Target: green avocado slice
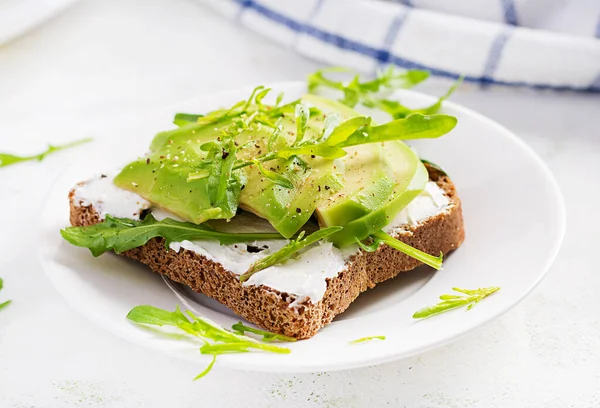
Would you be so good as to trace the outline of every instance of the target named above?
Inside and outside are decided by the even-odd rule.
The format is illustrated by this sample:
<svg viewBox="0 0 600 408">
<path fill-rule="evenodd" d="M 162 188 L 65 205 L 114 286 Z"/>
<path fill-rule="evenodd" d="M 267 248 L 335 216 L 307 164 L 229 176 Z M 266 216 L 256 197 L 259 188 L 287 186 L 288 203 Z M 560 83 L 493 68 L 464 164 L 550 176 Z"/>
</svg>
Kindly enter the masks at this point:
<svg viewBox="0 0 600 408">
<path fill-rule="evenodd" d="M 391 222 L 395 215 L 399 212 L 423 191 L 428 180 L 427 171 L 412 149 L 400 141 L 383 142 L 385 143 L 363 145 L 346 148 L 348 155 L 338 160 L 343 170 L 341 180 L 345 187 L 316 208 L 316 215 L 321 227 L 344 226 L 343 230 L 327 238 L 340 248 L 355 243 L 355 239 L 362 240 Z M 310 101 L 325 112 L 339 112 L 348 115 L 354 112 L 354 117 L 359 114 L 337 102 L 312 96 Z"/>
<path fill-rule="evenodd" d="M 279 159 L 266 162 L 262 165 L 268 170 L 273 171 L 291 181 L 293 188 L 286 188 L 278 185 L 265 177 L 255 164 L 244 168 L 247 182 L 240 196 L 240 208 L 253 213 L 260 217 L 268 220 L 277 231 L 287 238 L 292 237 L 310 219 L 318 205 L 341 189 L 342 185 L 338 176 L 334 171 L 334 161 L 317 157 L 303 156 L 301 158 Z M 293 143 L 295 139 L 296 125 L 292 118 L 287 117 L 282 120 L 282 129 L 274 145 L 277 150 Z M 254 137 L 252 148 L 240 152 L 239 157 L 243 159 L 255 157 L 267 151 L 269 136 L 265 137 Z M 321 136 L 323 125 L 323 117 L 314 117 L 309 120 L 305 138 L 310 140 Z"/>
<path fill-rule="evenodd" d="M 120 187 L 135 192 L 155 205 L 173 213 L 186 220 L 199 224 L 211 219 L 230 219 L 236 214 L 240 194 L 244 179 L 244 174 L 240 172 L 234 172 L 224 196 L 217 204 L 215 200 L 215 190 L 210 183 L 209 178 L 195 179 L 189 179 L 189 175 L 198 171 L 197 165 L 207 159 L 207 153 L 201 150 L 200 146 L 215 137 L 214 130 L 205 127 L 197 132 L 181 132 L 165 141 L 163 145 L 157 145 L 150 154 L 125 166 L 115 178 L 114 183 Z"/>
<path fill-rule="evenodd" d="M 211 163 L 211 157 L 200 147 L 208 142 L 217 140 L 224 130 L 233 123 L 233 119 L 208 125 L 195 123 L 185 124 L 176 129 L 158 134 L 152 142 L 148 156 L 141 158 L 126 166 L 114 180 L 118 186 L 137 193 L 154 204 L 188 221 L 199 223 L 212 219 L 229 219 L 235 216 L 239 207 L 267 220 L 285 237 L 292 237 L 315 213 L 321 226 L 345 226 L 343 230 L 332 236 L 334 243 L 340 247 L 354 242 L 355 237 L 362 239 L 383 227 L 423 189 L 427 180 L 427 172 L 413 151 L 404 143 L 396 141 L 348 147 L 346 156 L 333 160 L 306 155 L 264 162 L 261 168 L 255 164 L 232 171 L 235 162 L 248 160 L 266 154 L 270 148 L 277 150 L 295 143 L 296 124 L 292 114 L 286 113 L 281 119 L 282 131 L 273 136 L 273 128 L 256 122 L 236 135 L 234 155 L 224 155 L 214 162 L 230 161 L 228 188 L 216 201 L 217 191 L 209 177 L 197 179 L 189 176 L 197 173 L 201 164 Z M 304 140 L 316 140 L 323 135 L 326 116 L 335 113 L 343 121 L 360 115 L 352 109 L 337 102 L 307 94 L 302 100 L 317 107 L 319 112 L 310 116 Z M 268 170 L 290 181 L 292 188 L 282 186 L 265 175 Z"/>
<path fill-rule="evenodd" d="M 273 160 L 263 163 L 263 167 L 284 177 L 292 182 L 293 188 L 285 188 L 266 178 L 255 164 L 233 171 L 233 182 L 227 190 L 227 198 L 216 205 L 211 198 L 215 195 L 206 177 L 191 181 L 189 175 L 197 172 L 199 163 L 210 159 L 200 146 L 219 137 L 220 132 L 231 125 L 232 121 L 224 121 L 213 125 L 188 124 L 174 130 L 160 133 L 154 138 L 149 155 L 126 166 L 114 180 L 117 186 L 135 192 L 156 205 L 190 222 L 201 223 L 211 219 L 231 219 L 239 207 L 268 220 L 284 237 L 291 237 L 304 225 L 313 214 L 316 207 L 324 200 L 340 190 L 342 186 L 337 175 L 333 173 L 334 161 L 315 157 L 308 157 Z M 274 150 L 289 146 L 295 139 L 296 124 L 291 114 L 282 119 L 282 131 L 272 141 L 273 129 L 259 124 L 254 125 L 236 136 L 237 151 L 235 159 L 242 160 L 251 159 L 267 153 L 270 141 Z M 321 136 L 324 120 L 322 116 L 314 116 L 309 121 L 305 139 L 314 139 Z"/>
</svg>

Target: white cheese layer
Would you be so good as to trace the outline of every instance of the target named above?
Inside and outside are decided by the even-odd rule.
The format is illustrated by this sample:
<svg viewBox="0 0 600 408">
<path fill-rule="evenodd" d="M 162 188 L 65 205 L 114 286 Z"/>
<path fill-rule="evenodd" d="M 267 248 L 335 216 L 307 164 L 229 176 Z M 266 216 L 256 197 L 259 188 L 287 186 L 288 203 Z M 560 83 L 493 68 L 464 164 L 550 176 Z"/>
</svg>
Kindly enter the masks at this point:
<svg viewBox="0 0 600 408">
<path fill-rule="evenodd" d="M 314 304 L 322 299 L 326 290 L 326 279 L 335 277 L 348 266 L 348 259 L 358 251 L 358 246 L 353 246 L 340 250 L 327 241 L 313 246 L 298 256 L 281 265 L 276 265 L 255 273 L 244 285 L 260 285 L 296 296 L 296 300 L 291 307 L 306 299 Z M 182 248 L 194 252 L 222 265 L 226 269 L 240 276 L 255 262 L 279 249 L 286 244 L 287 240 L 277 240 L 256 242 L 249 244 L 239 244 L 221 245 L 216 241 L 184 241 L 170 243 L 170 249 L 179 252 Z M 103 215 L 108 214 L 118 217 L 139 219 L 141 211 L 150 207 L 150 203 L 134 193 L 120 189 L 112 183 L 111 176 L 90 181 L 76 188 L 75 201 L 84 205 L 92 205 Z M 428 182 L 424 191 L 402 210 L 384 230 L 391 233 L 411 225 L 416 225 L 435 215 L 445 212 L 450 208 L 449 199 L 435 182 Z M 210 223 L 219 230 L 229 232 L 273 232 L 274 230 L 267 221 L 251 215 L 245 214 L 236 216 L 231 222 L 220 220 Z M 162 209 L 152 208 L 152 214 L 159 220 L 166 218 L 180 219 Z"/>
<path fill-rule="evenodd" d="M 423 192 L 412 201 L 402 210 L 396 215 L 390 224 L 384 228 L 384 231 L 389 233 L 399 229 L 407 225 L 414 226 L 427 219 L 443 212 L 450 203 L 448 198 L 436 183 L 429 181 L 426 186 Z"/>
<path fill-rule="evenodd" d="M 113 182 L 115 175 L 109 173 L 96 178 L 90 179 L 81 185 L 77 185 L 74 190 L 74 204 L 80 206 L 87 206 L 92 205 L 102 220 L 108 214 L 118 218 L 126 218 L 139 220 L 143 210 L 150 208 L 151 203 L 134 193 L 117 187 Z"/>
</svg>

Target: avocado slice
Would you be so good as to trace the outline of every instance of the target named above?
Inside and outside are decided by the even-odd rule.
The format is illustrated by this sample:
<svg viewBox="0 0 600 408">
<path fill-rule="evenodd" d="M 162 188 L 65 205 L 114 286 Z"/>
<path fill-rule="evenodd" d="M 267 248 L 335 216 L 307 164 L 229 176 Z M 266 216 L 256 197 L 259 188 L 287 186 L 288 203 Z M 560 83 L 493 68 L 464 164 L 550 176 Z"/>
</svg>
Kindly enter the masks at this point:
<svg viewBox="0 0 600 408">
<path fill-rule="evenodd" d="M 346 148 L 347 155 L 339 160 L 343 170 L 342 181 L 344 188 L 317 207 L 315 211 L 320 227 L 344 226 L 343 230 L 332 235 L 328 239 L 340 248 L 355 243 L 355 239 L 363 240 L 389 223 L 398 212 L 423 191 L 428 180 L 428 172 L 415 153 L 405 144 L 399 141 L 383 142 L 385 143 L 363 145 Z M 309 100 L 324 112 L 338 112 L 349 118 L 358 114 L 340 103 L 310 95 Z"/>
<path fill-rule="evenodd" d="M 199 224 L 208 220 L 221 218 L 228 219 L 234 216 L 237 210 L 237 203 L 243 180 L 243 174 L 234 174 L 223 199 L 218 203 L 214 202 L 216 192 L 208 178 L 198 179 L 188 179 L 189 175 L 198 171 L 197 165 L 207 158 L 207 152 L 201 150 L 199 146 L 215 138 L 215 129 L 205 127 L 194 131 L 180 132 L 165 140 L 163 144 L 153 146 L 153 151 L 146 156 L 129 164 L 115 177 L 114 182 L 117 186 L 134 192 L 156 205 L 179 216 L 185 220 Z"/>
<path fill-rule="evenodd" d="M 215 195 L 207 178 L 192 180 L 188 177 L 198 171 L 198 165 L 207 159 L 207 153 L 200 149 L 203 144 L 216 139 L 223 130 L 232 124 L 232 120 L 210 125 L 188 124 L 174 130 L 160 133 L 154 138 L 149 155 L 126 166 L 113 181 L 120 187 L 137 193 L 154 204 L 174 213 L 183 219 L 199 224 L 210 219 L 229 219 L 236 215 L 237 206 L 268 220 L 284 237 L 291 237 L 307 222 L 321 202 L 342 188 L 339 178 L 333 171 L 334 164 L 332 160 L 310 157 L 271 160 L 263 163 L 263 167 L 279 174 L 291 181 L 294 188 L 285 188 L 271 181 L 262 174 L 256 164 L 233 171 L 234 178 L 233 183 L 227 191 L 228 197 L 216 206 L 211 197 Z M 235 159 L 242 160 L 251 159 L 267 153 L 273 129 L 267 126 L 256 124 L 238 134 L 235 141 L 238 147 Z M 296 123 L 289 115 L 282 120 L 282 130 L 271 143 L 276 150 L 291 144 L 295 139 Z M 306 141 L 321 137 L 324 117 L 312 117 L 309 121 L 305 136 Z"/>
<path fill-rule="evenodd" d="M 294 235 L 310 219 L 318 205 L 341 189 L 342 185 L 338 176 L 334 171 L 335 165 L 333 161 L 320 158 L 303 156 L 302 158 L 278 159 L 262 163 L 267 170 L 274 171 L 291 181 L 293 185 L 291 189 L 283 187 L 266 178 L 255 164 L 244 169 L 247 181 L 240 195 L 240 208 L 253 213 L 260 217 L 268 220 L 279 233 L 288 238 Z M 275 141 L 274 148 L 279 149 L 294 142 L 296 129 L 295 121 L 289 117 L 284 117 L 281 124 L 282 130 Z M 262 137 L 253 134 L 253 146 L 249 149 L 240 151 L 239 158 L 246 159 L 258 156 L 267 152 L 269 135 Z M 305 138 L 309 140 L 321 137 L 323 124 L 323 117 L 314 117 L 309 120 Z"/>
<path fill-rule="evenodd" d="M 427 172 L 417 157 L 407 145 L 397 141 L 348 147 L 346 156 L 335 160 L 306 156 L 262 162 L 262 169 L 256 164 L 230 171 L 232 175 L 225 196 L 215 201 L 216 189 L 210 179 L 189 177 L 198 172 L 199 166 L 212 158 L 200 146 L 218 138 L 222 131 L 233 124 L 233 119 L 208 125 L 191 123 L 170 131 L 159 133 L 152 142 L 149 155 L 126 166 L 114 180 L 118 186 L 135 192 L 153 203 L 191 222 L 201 223 L 211 219 L 230 219 L 235 215 L 239 207 L 267 220 L 285 237 L 290 237 L 297 233 L 315 213 L 321 226 L 344 226 L 343 230 L 331 236 L 335 245 L 344 246 L 354 242 L 354 238 L 363 239 L 384 226 L 423 189 L 427 180 Z M 282 130 L 273 137 L 273 128 L 255 122 L 236 136 L 237 155 L 222 155 L 224 160 L 248 160 L 266 154 L 270 147 L 277 150 L 294 143 L 296 136 L 296 125 L 293 115 L 285 114 L 281 119 Z M 338 115 L 341 122 L 359 115 L 356 111 L 337 102 L 307 94 L 302 100 L 315 106 L 320 112 L 310 117 L 304 140 L 315 140 L 322 137 L 326 116 L 334 113 Z M 272 171 L 290 181 L 294 188 L 286 188 L 265 175 L 265 171 Z"/>
</svg>

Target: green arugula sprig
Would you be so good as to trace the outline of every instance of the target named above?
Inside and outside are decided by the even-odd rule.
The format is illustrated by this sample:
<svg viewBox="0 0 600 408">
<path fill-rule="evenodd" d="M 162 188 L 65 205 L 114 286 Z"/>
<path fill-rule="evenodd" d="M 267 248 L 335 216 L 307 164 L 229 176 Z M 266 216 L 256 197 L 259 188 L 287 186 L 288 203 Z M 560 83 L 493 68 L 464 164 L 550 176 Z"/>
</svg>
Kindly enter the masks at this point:
<svg viewBox="0 0 600 408">
<path fill-rule="evenodd" d="M 253 159 L 236 163 L 233 169 L 238 169 L 255 164 L 277 159 L 288 159 L 295 156 L 306 155 L 318 156 L 327 159 L 336 159 L 346 156 L 345 148 L 365 144 L 377 143 L 396 140 L 405 140 L 429 138 L 436 138 L 444 135 L 456 126 L 457 121 L 455 117 L 444 115 L 435 115 L 427 116 L 415 114 L 405 118 L 392 121 L 382 125 L 372 126 L 370 117 L 356 117 L 348 120 L 333 129 L 325 140 L 321 139 L 313 142 L 306 142 L 299 145 L 286 147 Z"/>
<path fill-rule="evenodd" d="M 149 213 L 141 222 L 128 219 L 117 218 L 107 215 L 105 221 L 91 226 L 83 227 L 68 227 L 59 231 L 65 240 L 74 245 L 88 248 L 95 257 L 111 250 L 120 253 L 143 245 L 153 238 L 158 237 L 164 238 L 167 247 L 172 242 L 180 242 L 184 240 L 216 240 L 223 244 L 228 244 L 266 240 L 283 239 L 279 233 L 231 233 L 219 232 L 204 224 L 197 225 L 192 223 L 178 221 L 168 218 L 158 221 Z"/>
<path fill-rule="evenodd" d="M 261 340 L 269 342 L 271 341 L 275 341 L 296 342 L 298 339 L 291 337 L 254 328 L 244 325 L 241 321 L 231 326 L 234 332 L 238 334 L 243 335 L 247 332 L 262 336 Z"/>
<path fill-rule="evenodd" d="M 350 341 L 350 344 L 358 344 L 371 341 L 374 340 L 384 340 L 387 338 L 384 336 L 367 336 L 369 337 L 365 337 Z"/>
<path fill-rule="evenodd" d="M 198 123 L 199 118 L 204 117 L 204 115 L 200 114 L 177 113 L 176 113 L 173 120 L 173 123 L 179 127 L 189 124 L 194 123 Z"/>
<path fill-rule="evenodd" d="M 207 126 L 229 120 L 233 121 L 232 125 L 223 131 L 222 140 L 209 142 L 202 149 L 209 152 L 206 162 L 194 173 L 190 174 L 189 180 L 206 177 L 215 179 L 220 176 L 220 180 L 210 191 L 225 191 L 229 185 L 236 187 L 243 183 L 236 182 L 236 170 L 255 165 L 265 178 L 282 187 L 291 189 L 295 186 L 288 178 L 264 167 L 262 163 L 278 159 L 288 159 L 305 155 L 331 159 L 341 158 L 347 154 L 344 148 L 365 144 L 396 140 L 406 140 L 422 138 L 437 138 L 447 133 L 456 126 L 456 118 L 444 115 L 428 115 L 414 114 L 407 118 L 400 118 L 380 126 L 372 126 L 370 117 L 357 117 L 340 124 L 334 115 L 325 125 L 322 136 L 314 140 L 304 141 L 309 119 L 314 108 L 309 108 L 298 100 L 279 107 L 280 97 L 276 106 L 263 105 L 262 101 L 271 89 L 260 86 L 254 89 L 250 97 L 235 104 L 231 108 L 214 111 L 206 115 L 176 114 L 175 122 L 196 121 L 195 125 Z M 226 140 L 231 145 L 242 130 L 250 129 L 254 124 L 270 126 L 273 131 L 268 143 L 267 153 L 261 156 L 243 160 L 236 160 L 233 166 L 228 165 L 234 161 L 236 147 L 222 147 Z M 278 150 L 274 150 L 274 145 L 281 131 L 281 119 L 285 113 L 294 114 L 296 125 L 295 141 L 290 145 Z M 417 72 L 398 74 L 388 70 L 386 74 L 376 79 L 360 85 L 365 92 L 369 90 L 377 90 L 389 86 L 400 78 L 421 78 Z M 167 132 L 153 141 L 160 146 L 172 133 Z M 239 195 L 239 191 L 231 194 L 231 203 Z M 225 165 L 226 159 L 228 172 L 220 171 Z M 227 173 L 229 177 L 222 178 Z M 308 87 L 314 88 L 314 84 Z M 236 150 L 242 150 L 243 146 Z"/>
<path fill-rule="evenodd" d="M 201 340 L 205 344 L 199 348 L 201 354 L 213 355 L 213 359 L 205 370 L 193 379 L 196 380 L 209 373 L 215 363 L 217 355 L 223 354 L 248 352 L 252 350 L 258 350 L 282 354 L 289 354 L 291 350 L 283 347 L 262 343 L 250 337 L 228 331 L 218 325 L 187 310 L 185 315 L 178 307 L 173 312 L 146 305 L 134 307 L 127 315 L 127 319 L 138 324 L 175 327 Z"/>
<path fill-rule="evenodd" d="M 159 149 L 170 140 L 178 136 L 183 135 L 192 134 L 208 126 L 213 126 L 230 121 L 246 118 L 252 116 L 252 121 L 275 129 L 278 120 L 285 115 L 293 115 L 295 111 L 295 106 L 301 102 L 300 98 L 281 106 L 283 94 L 278 95 L 276 105 L 267 105 L 263 103 L 263 100 L 272 89 L 261 86 L 257 86 L 252 92 L 249 98 L 239 101 L 230 107 L 223 109 L 219 109 L 203 114 L 177 113 L 172 122 L 177 125 L 177 129 L 162 132 L 157 135 L 153 140 L 150 147 L 151 152 Z M 310 108 L 310 114 L 316 114 L 320 111 L 315 108 Z"/>
<path fill-rule="evenodd" d="M 321 86 L 343 91 L 344 97 L 339 101 L 350 107 L 354 107 L 360 102 L 369 107 L 376 107 L 376 103 L 372 99 L 372 94 L 387 90 L 391 90 L 399 88 L 410 88 L 426 80 L 429 76 L 429 72 L 422 70 L 412 70 L 402 71 L 390 66 L 385 70 L 380 71 L 374 79 L 362 82 L 357 74 L 347 83 L 340 81 L 336 81 L 326 77 L 325 73 L 339 72 L 352 73 L 349 69 L 338 67 L 332 67 L 316 71 L 308 77 L 308 91 L 312 93 Z"/>
<path fill-rule="evenodd" d="M 435 305 L 423 308 L 414 313 L 413 318 L 417 319 L 426 318 L 454 309 L 467 306 L 467 310 L 469 310 L 480 301 L 485 298 L 500 290 L 500 287 L 492 286 L 493 287 L 482 288 L 471 290 L 463 289 L 455 287 L 451 288 L 456 292 L 460 293 L 460 295 L 450 295 L 446 294 L 439 297 L 442 301 Z"/>
<path fill-rule="evenodd" d="M 28 156 L 19 156 L 11 154 L 5 153 L 0 153 L 0 167 L 4 167 L 26 161 L 32 161 L 36 160 L 41 161 L 47 156 L 56 152 L 77 146 L 92 141 L 91 137 L 83 139 L 57 146 L 51 145 L 43 152 L 36 155 Z"/>
<path fill-rule="evenodd" d="M 383 231 L 379 231 L 371 235 L 371 243 L 367 244 L 357 240 L 358 245 L 364 250 L 368 252 L 373 252 L 377 250 L 381 244 L 385 244 L 437 270 L 442 270 L 443 255 L 441 252 L 438 258 L 417 249 L 391 236 Z"/>
<path fill-rule="evenodd" d="M 305 232 L 301 232 L 296 239 L 292 239 L 289 243 L 277 251 L 263 258 L 251 265 L 249 269 L 245 273 L 240 276 L 240 281 L 244 282 L 257 272 L 273 265 L 282 263 L 291 257 L 295 253 L 343 229 L 341 226 L 334 226 L 319 230 L 305 237 L 304 238 Z"/>
<path fill-rule="evenodd" d="M 2 303 L 0 303 L 0 310 L 1 310 L 8 306 L 8 305 L 13 301 L 9 300 Z M 3 281 L 1 277 L 0 279 L 0 291 L 2 290 L 3 286 Z"/>
<path fill-rule="evenodd" d="M 400 71 L 391 66 L 380 72 L 374 79 L 361 82 L 359 75 L 355 75 L 349 82 L 336 81 L 326 77 L 324 73 L 339 72 L 350 72 L 344 68 L 334 67 L 317 71 L 308 77 L 308 86 L 309 92 L 314 93 L 320 87 L 331 88 L 342 92 L 344 96 L 338 101 L 350 107 L 354 107 L 359 103 L 370 108 L 377 108 L 389 114 L 395 119 L 403 118 L 416 113 L 427 115 L 435 113 L 440 109 L 442 104 L 456 89 L 462 81 L 462 77 L 442 96 L 432 105 L 418 109 L 411 109 L 394 100 L 388 99 L 382 94 L 398 88 L 410 88 L 427 79 L 429 75 L 428 71 L 416 70 Z"/>
</svg>

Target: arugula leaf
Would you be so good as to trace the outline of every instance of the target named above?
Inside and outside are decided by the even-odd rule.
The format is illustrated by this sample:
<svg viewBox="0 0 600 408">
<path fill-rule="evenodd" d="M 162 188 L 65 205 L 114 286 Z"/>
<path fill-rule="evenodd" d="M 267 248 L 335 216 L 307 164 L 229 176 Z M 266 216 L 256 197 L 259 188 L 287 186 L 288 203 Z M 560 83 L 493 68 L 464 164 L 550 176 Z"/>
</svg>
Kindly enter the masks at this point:
<svg viewBox="0 0 600 408">
<path fill-rule="evenodd" d="M 493 287 L 482 288 L 471 290 L 456 288 L 451 288 L 455 291 L 464 294 L 462 295 L 441 295 L 440 298 L 441 302 L 433 306 L 423 308 L 414 313 L 413 318 L 417 319 L 430 317 L 453 309 L 468 305 L 466 310 L 469 310 L 480 301 L 485 298 L 500 290 L 500 287 L 492 286 Z"/>
<path fill-rule="evenodd" d="M 294 342 L 298 340 L 295 338 L 258 329 L 250 327 L 245 325 L 241 322 L 239 322 L 231 326 L 236 333 L 243 335 L 248 332 L 262 336 L 262 341 L 281 341 Z"/>
<path fill-rule="evenodd" d="M 444 135 L 454 128 L 457 122 L 457 118 L 446 115 L 438 115 L 424 116 L 417 113 L 406 118 L 395 120 L 379 126 L 371 126 L 371 117 L 356 117 L 348 120 L 333 129 L 328 137 L 324 137 L 313 143 L 305 143 L 295 147 L 287 147 L 277 151 L 273 151 L 254 159 L 236 163 L 233 169 L 239 169 L 260 162 L 264 162 L 280 158 L 288 159 L 293 156 L 306 155 L 312 155 L 327 159 L 334 159 L 343 157 L 347 154 L 343 148 L 364 144 L 377 143 L 394 140 L 406 140 L 422 138 L 436 138 Z"/>
<path fill-rule="evenodd" d="M 300 233 L 298 237 L 292 240 L 282 248 L 252 264 L 246 272 L 240 276 L 240 281 L 244 282 L 250 278 L 254 274 L 259 271 L 267 268 L 273 265 L 282 263 L 288 259 L 297 252 L 318 241 L 343 229 L 341 226 L 334 226 L 318 230 L 305 238 L 304 237 L 304 231 Z"/>
<path fill-rule="evenodd" d="M 63 150 L 92 141 L 92 137 L 79 140 L 61 145 L 54 146 L 50 144 L 47 150 L 39 154 L 30 156 L 20 156 L 4 153 L 0 153 L 0 167 L 4 167 L 26 161 L 31 161 L 36 160 L 41 161 L 47 156 L 58 151 Z"/>
<path fill-rule="evenodd" d="M 337 113 L 333 113 L 326 116 L 324 123 L 324 127 L 323 134 L 320 141 L 324 141 L 328 139 L 336 128 L 337 128 L 341 125 L 341 121 L 340 117 Z"/>
<path fill-rule="evenodd" d="M 255 349 L 277 353 L 282 354 L 287 354 L 292 353 L 290 349 L 272 345 L 250 341 L 243 342 L 233 342 L 218 344 L 206 344 L 200 348 L 201 354 L 223 354 L 247 352 L 251 349 Z"/>
<path fill-rule="evenodd" d="M 457 80 L 448 90 L 447 92 L 438 99 L 436 103 L 428 107 L 415 110 L 416 113 L 421 113 L 426 115 L 430 114 L 437 113 L 441 107 L 443 102 L 450 97 L 453 93 L 462 83 L 464 79 L 464 76 L 460 76 Z"/>
<path fill-rule="evenodd" d="M 195 334 L 196 332 L 193 325 L 177 306 L 174 312 L 163 310 L 149 305 L 135 306 L 128 314 L 127 319 L 140 324 L 154 325 L 162 327 L 167 326 L 177 327 L 182 330 L 190 334 Z"/>
<path fill-rule="evenodd" d="M 360 98 L 361 94 L 378 92 L 384 89 L 409 88 L 421 83 L 429 77 L 429 72 L 422 70 L 412 70 L 402 71 L 390 65 L 386 70 L 379 71 L 374 79 L 369 81 L 361 82 L 359 75 L 355 75 L 348 85 L 344 85 L 343 81 L 336 81 L 329 78 L 325 77 L 324 73 L 339 72 L 351 72 L 350 70 L 340 67 L 332 67 L 316 71 L 308 76 L 307 80 L 309 92 L 313 93 L 318 87 L 322 86 L 339 90 L 345 92 L 345 99 L 350 100 L 356 98 L 350 94 L 355 93 Z"/>
<path fill-rule="evenodd" d="M 311 74 L 307 78 L 307 84 L 309 92 L 313 94 L 318 87 L 323 86 L 339 90 L 343 90 L 344 86 L 342 81 L 335 81 L 325 77 L 324 74 L 328 72 L 348 72 L 349 69 L 342 67 L 329 67 L 324 69 L 318 70 Z"/>
<path fill-rule="evenodd" d="M 217 355 L 231 353 L 249 352 L 253 349 L 283 354 L 292 352 L 287 348 L 262 343 L 250 337 L 230 332 L 215 323 L 196 315 L 188 310 L 186 315 L 177 307 L 175 311 L 171 312 L 147 305 L 134 307 L 127 315 L 128 319 L 138 324 L 160 326 L 172 326 L 200 339 L 205 344 L 199 349 L 202 354 L 208 354 L 214 356 L 205 370 L 195 377 L 194 380 L 204 377 L 211 370 L 215 363 Z M 272 334 L 276 337 L 281 335 Z M 263 332 L 268 335 L 268 332 Z"/>
<path fill-rule="evenodd" d="M 74 245 L 88 248 L 95 257 L 111 250 L 120 253 L 143 245 L 153 238 L 160 237 L 165 239 L 167 247 L 172 242 L 180 242 L 184 240 L 216 240 L 223 244 L 229 244 L 243 242 L 250 242 L 258 240 L 284 239 L 281 235 L 274 233 L 231 233 L 219 232 L 203 224 L 198 225 L 186 222 L 182 222 L 167 218 L 158 222 L 150 213 L 141 221 L 118 218 L 107 215 L 105 221 L 91 226 L 83 227 L 68 227 L 61 230 L 61 235 L 65 240 Z"/>
<path fill-rule="evenodd" d="M 204 116 L 205 115 L 199 114 L 198 114 L 176 113 L 176 114 L 173 120 L 173 123 L 179 127 L 192 123 L 198 123 L 198 119 Z"/>
<path fill-rule="evenodd" d="M 261 174 L 267 179 L 276 184 L 285 188 L 290 189 L 294 188 L 293 183 L 288 179 L 282 175 L 277 173 L 276 172 L 265 168 L 256 158 L 253 162 L 257 167 Z"/>
<path fill-rule="evenodd" d="M 398 119 L 379 126 L 371 126 L 367 120 L 365 125 L 359 126 L 349 135 L 344 139 L 341 138 L 353 128 L 351 127 L 347 128 L 345 133 L 339 136 L 335 130 L 331 136 L 327 139 L 327 144 L 338 147 L 347 147 L 369 143 L 376 143 L 394 140 L 407 140 L 427 138 L 437 138 L 444 135 L 453 129 L 457 123 L 457 118 L 446 115 L 437 115 L 425 116 L 418 114 L 414 114 L 404 119 Z"/>
<path fill-rule="evenodd" d="M 365 244 L 357 240 L 357 242 L 362 249 L 368 252 L 373 252 L 377 250 L 380 244 L 385 244 L 437 270 L 442 269 L 443 254 L 441 252 L 439 257 L 432 256 L 392 237 L 383 231 L 379 231 L 371 236 L 372 240 L 372 244 Z"/>
<path fill-rule="evenodd" d="M 377 339 L 382 341 L 386 339 L 386 337 L 384 336 L 367 336 L 369 337 L 365 337 L 350 341 L 350 344 L 357 344 L 370 341 Z"/>
<path fill-rule="evenodd" d="M 299 144 L 303 139 L 308 125 L 308 121 L 310 117 L 310 112 L 309 107 L 302 103 L 298 103 L 295 107 L 295 114 L 296 130 L 295 145 Z"/>
<path fill-rule="evenodd" d="M 395 119 L 404 118 L 413 114 L 419 114 L 430 115 L 438 112 L 441 108 L 444 101 L 451 96 L 451 95 L 463 81 L 462 75 L 449 89 L 446 93 L 442 96 L 433 104 L 427 107 L 416 109 L 411 109 L 394 100 L 385 99 L 381 99 L 374 101 L 374 106 L 384 111 L 389 114 Z"/>
<path fill-rule="evenodd" d="M 340 102 L 350 107 L 354 107 L 359 103 L 371 108 L 377 107 L 379 98 L 377 98 L 377 94 L 383 91 L 400 88 L 409 88 L 427 79 L 429 75 L 428 71 L 416 70 L 401 71 L 390 65 L 386 70 L 378 72 L 377 77 L 369 81 L 361 82 L 359 75 L 355 75 L 346 85 L 341 81 L 336 81 L 323 76 L 328 72 L 350 72 L 344 68 L 334 67 L 317 71 L 308 77 L 308 88 L 310 93 L 314 93 L 318 87 L 325 87 L 338 90 L 343 92 L 343 97 Z"/>
<path fill-rule="evenodd" d="M 388 99 L 382 95 L 387 91 L 402 88 L 409 88 L 420 83 L 429 77 L 429 72 L 421 70 L 400 71 L 390 65 L 386 70 L 379 72 L 375 78 L 369 81 L 361 81 L 359 75 L 355 75 L 348 83 L 332 80 L 323 75 L 327 72 L 348 72 L 344 69 L 336 67 L 317 71 L 308 77 L 308 88 L 310 93 L 314 93 L 318 87 L 330 88 L 343 92 L 343 97 L 338 101 L 353 108 L 359 103 L 370 108 L 378 108 L 389 114 L 395 119 L 404 118 L 416 113 L 427 115 L 437 113 L 441 107 L 444 100 L 448 98 L 462 82 L 463 77 L 459 78 L 446 93 L 430 106 L 418 109 L 411 109 L 394 100 Z"/>
<path fill-rule="evenodd" d="M 237 148 L 235 145 L 234 138 L 230 135 L 224 135 L 221 141 L 214 141 L 201 146 L 201 150 L 208 149 L 207 159 L 202 163 L 209 168 L 208 175 L 208 182 L 207 191 L 213 208 L 221 211 L 227 214 L 235 214 L 237 209 L 241 192 L 241 187 L 244 183 L 242 174 L 234 173 L 233 168 L 236 161 L 236 156 Z"/>
<path fill-rule="evenodd" d="M 205 370 L 203 371 L 194 378 L 194 381 L 204 377 L 205 376 L 211 371 L 216 361 L 217 354 L 213 354 L 213 357 L 211 361 Z"/>
<path fill-rule="evenodd" d="M 1 310 L 7 306 L 13 301 L 9 300 L 2 303 L 0 303 L 0 310 Z M 3 281 L 1 277 L 0 279 L 0 290 L 2 290 L 3 286 Z"/>
<path fill-rule="evenodd" d="M 336 146 L 330 146 L 324 143 L 318 143 L 316 144 L 307 144 L 296 147 L 285 148 L 276 152 L 276 158 L 281 158 L 288 159 L 293 156 L 304 155 L 312 155 L 327 159 L 334 159 L 343 157 L 347 154 L 344 150 Z"/>
<path fill-rule="evenodd" d="M 371 117 L 354 117 L 344 122 L 338 126 L 334 128 L 330 134 L 326 139 L 327 145 L 334 146 L 339 144 L 347 140 L 352 135 L 360 130 L 362 134 L 366 128 L 370 125 L 371 121 Z"/>
</svg>

